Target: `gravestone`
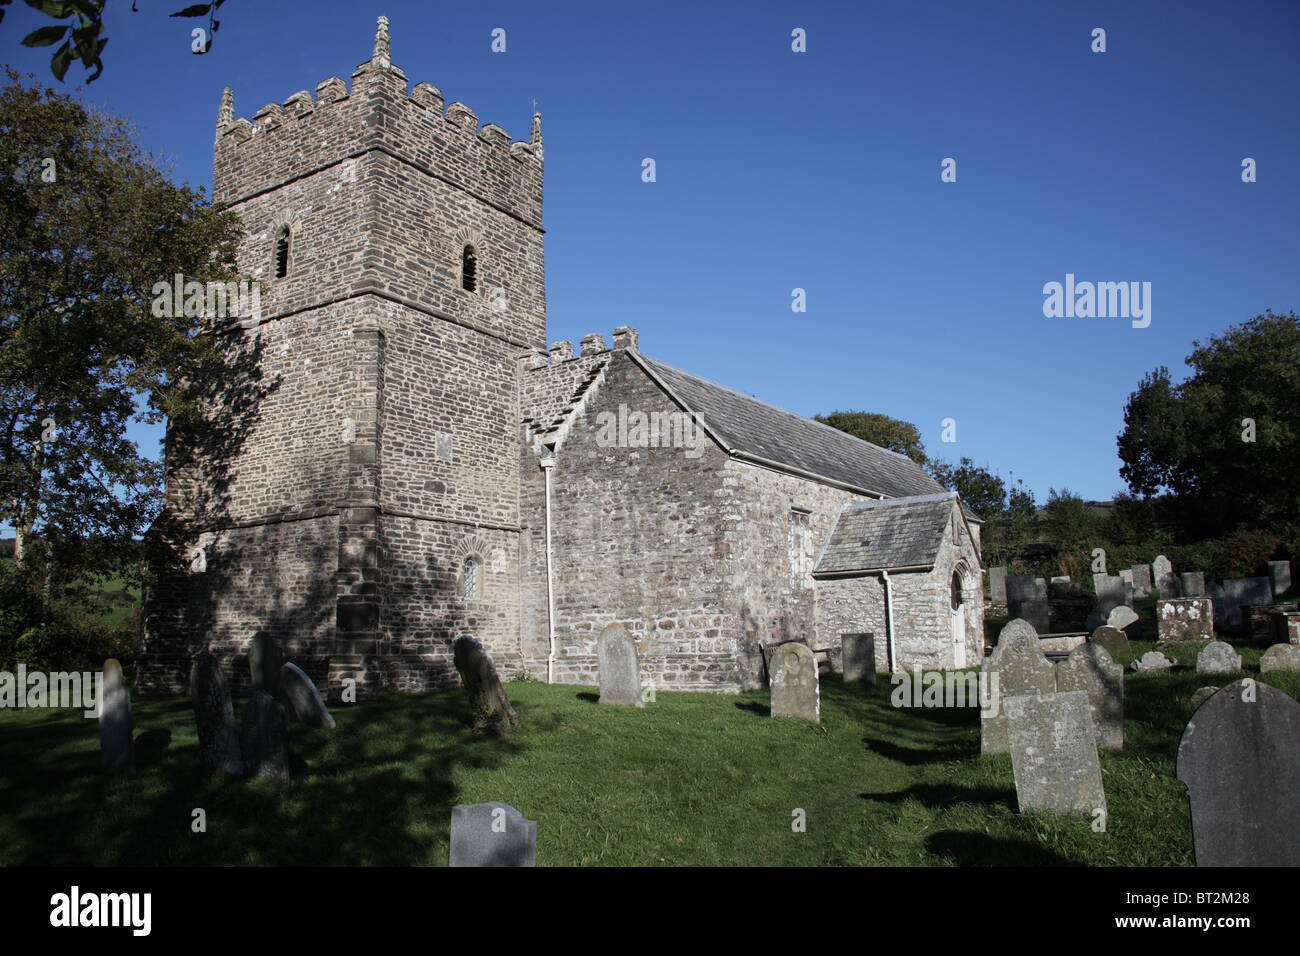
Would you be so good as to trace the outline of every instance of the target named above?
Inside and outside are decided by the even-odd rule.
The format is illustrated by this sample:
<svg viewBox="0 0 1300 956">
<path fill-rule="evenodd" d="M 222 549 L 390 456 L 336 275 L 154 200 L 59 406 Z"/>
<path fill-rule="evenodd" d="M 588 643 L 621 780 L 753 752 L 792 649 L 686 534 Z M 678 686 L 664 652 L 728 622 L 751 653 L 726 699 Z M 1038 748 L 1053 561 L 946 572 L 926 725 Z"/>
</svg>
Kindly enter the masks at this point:
<svg viewBox="0 0 1300 956">
<path fill-rule="evenodd" d="M 789 716 L 819 723 L 819 686 L 817 665 L 812 651 L 802 643 L 788 642 L 777 647 L 773 652 L 770 695 L 772 717 Z"/>
<path fill-rule="evenodd" d="M 841 641 L 843 665 L 843 679 L 845 683 L 862 683 L 875 684 L 877 676 L 873 633 L 841 634 Z"/>
<path fill-rule="evenodd" d="M 1054 666 L 1046 658 L 1040 649 L 1036 631 L 1022 619 L 1010 622 L 1000 633 L 994 656 L 987 660 L 982 670 L 986 671 L 991 695 L 995 694 L 1001 702 L 1011 695 L 1051 695 L 1056 689 Z M 1008 751 L 1007 718 L 1004 706 L 981 711 L 981 753 L 1004 753 Z"/>
<path fill-rule="evenodd" d="M 1152 563 L 1152 582 L 1154 587 L 1160 591 L 1160 596 L 1165 599 L 1181 597 L 1179 582 L 1173 573 L 1171 564 L 1165 556 L 1160 555 Z"/>
<path fill-rule="evenodd" d="M 191 672 L 191 690 L 198 732 L 200 762 L 203 767 L 238 776 L 243 774 L 243 764 L 231 697 L 222 669 L 212 654 L 205 649 L 195 657 Z"/>
<path fill-rule="evenodd" d="M 1128 584 L 1133 584 L 1133 579 L 1132 568 L 1128 569 L 1124 569 L 1119 572 L 1119 576 L 1121 580 Z"/>
<path fill-rule="evenodd" d="M 989 568 L 990 600 L 994 603 L 1003 603 L 1007 602 L 1006 571 L 1006 566 Z"/>
<path fill-rule="evenodd" d="M 1202 597 L 1206 595 L 1204 572 L 1186 572 L 1179 575 L 1182 595 L 1185 598 Z"/>
<path fill-rule="evenodd" d="M 1228 631 L 1230 621 L 1234 621 L 1239 626 L 1242 620 L 1240 610 L 1235 601 L 1229 600 L 1221 584 L 1216 582 L 1206 586 L 1206 597 L 1212 601 L 1213 624 L 1215 629 L 1221 631 Z"/>
<path fill-rule="evenodd" d="M 1277 641 L 1294 645 L 1300 645 L 1300 612 L 1277 611 L 1273 613 L 1274 634 Z"/>
<path fill-rule="evenodd" d="M 1229 579 L 1222 582 L 1226 597 L 1231 601 L 1235 601 L 1240 607 L 1270 604 L 1272 600 L 1272 592 L 1270 579 L 1266 577 L 1254 577 L 1256 578 Z"/>
<path fill-rule="evenodd" d="M 1288 644 L 1276 644 L 1269 647 L 1260 658 L 1260 673 L 1267 673 L 1274 671 L 1300 671 L 1300 646 Z"/>
<path fill-rule="evenodd" d="M 524 818 L 518 810 L 502 802 L 491 801 L 470 805 L 455 805 L 452 811 L 449 867 L 534 867 L 536 859 L 537 822 Z"/>
<path fill-rule="evenodd" d="M 457 638 L 454 645 L 454 663 L 468 695 L 476 729 L 483 729 L 493 725 L 503 728 L 520 726 L 519 719 L 505 694 L 491 658 L 479 642 L 471 636 L 465 635 Z"/>
<path fill-rule="evenodd" d="M 1105 649 L 1112 658 L 1121 654 L 1128 654 L 1132 652 L 1131 645 L 1125 632 L 1115 627 L 1107 625 L 1097 628 L 1089 638 L 1090 642 Z"/>
<path fill-rule="evenodd" d="M 1081 691 L 1066 691 L 1042 696 L 1019 695 L 1002 698 L 1008 719 L 1009 746 L 1020 812 L 1042 810 L 1093 817 L 1099 809 L 1105 813 L 1106 805 L 1097 750 L 1096 734 L 1087 694 Z"/>
<path fill-rule="evenodd" d="M 1139 599 L 1148 597 L 1151 591 L 1152 583 L 1150 566 L 1146 565 L 1132 566 L 1130 570 L 1132 577 L 1135 598 Z"/>
<path fill-rule="evenodd" d="M 1120 630 L 1130 637 L 1138 636 L 1139 615 L 1130 607 L 1122 605 L 1113 609 L 1108 616 L 1106 624 Z"/>
<path fill-rule="evenodd" d="M 1178 750 L 1177 777 L 1188 787 L 1197 866 L 1300 866 L 1300 722 L 1300 704 L 1282 692 L 1249 678 L 1224 687 L 1203 703 L 1186 726 Z"/>
<path fill-rule="evenodd" d="M 1100 613 L 1108 615 L 1115 608 L 1124 604 L 1125 594 L 1122 578 L 1107 574 L 1094 574 L 1094 585 L 1098 601 Z"/>
<path fill-rule="evenodd" d="M 1070 576 L 1054 576 L 1049 579 L 1051 584 L 1067 585 L 1072 582 Z"/>
<path fill-rule="evenodd" d="M 1100 644 L 1090 643 L 1076 647 L 1065 661 L 1056 664 L 1057 691 L 1083 691 L 1087 696 L 1097 735 L 1097 747 L 1105 749 L 1123 749 L 1124 680 L 1122 667 L 1115 663 L 1108 652 Z"/>
<path fill-rule="evenodd" d="M 1020 604 L 1018 619 L 1023 619 L 1033 627 L 1037 633 L 1050 633 L 1050 605 L 1048 601 L 1026 600 Z"/>
<path fill-rule="evenodd" d="M 603 704 L 644 708 L 639 665 L 639 657 L 635 643 L 621 624 L 613 623 L 604 628 L 598 638 L 597 649 L 600 690 L 599 702 Z"/>
<path fill-rule="evenodd" d="M 1191 705 L 1194 709 L 1198 708 L 1207 700 L 1221 689 L 1216 686 L 1203 686 L 1195 691 L 1190 700 Z"/>
<path fill-rule="evenodd" d="M 278 643 L 265 631 L 258 631 L 252 638 L 248 655 L 252 688 L 265 690 L 273 696 L 278 696 L 278 685 L 282 664 L 282 656 Z"/>
<path fill-rule="evenodd" d="M 1229 643 L 1214 640 L 1201 650 L 1197 658 L 1196 673 L 1218 675 L 1232 674 L 1242 669 L 1242 658 Z"/>
<path fill-rule="evenodd" d="M 1131 668 L 1136 671 L 1153 671 L 1167 669 L 1174 667 L 1174 661 L 1157 651 L 1145 652 L 1138 660 L 1132 661 Z"/>
<path fill-rule="evenodd" d="M 109 658 L 103 664 L 103 683 L 98 704 L 98 717 L 103 767 L 110 772 L 133 772 L 135 768 L 132 713 L 129 692 L 118 660 Z"/>
<path fill-rule="evenodd" d="M 1272 596 L 1276 597 L 1290 590 L 1291 586 L 1291 567 L 1289 561 L 1268 561 L 1268 575 Z"/>
<path fill-rule="evenodd" d="M 309 727 L 331 729 L 335 728 L 336 724 L 317 688 L 305 672 L 292 663 L 284 663 L 277 682 L 282 696 L 300 723 Z"/>
<path fill-rule="evenodd" d="M 1006 578 L 1008 617 L 1012 619 L 1026 619 L 1039 632 L 1050 631 L 1047 586 L 1044 579 L 1026 575 L 1013 575 Z"/>
<path fill-rule="evenodd" d="M 1161 599 L 1156 602 L 1157 634 L 1157 645 L 1189 641 L 1211 641 L 1214 635 L 1214 614 L 1210 598 L 1181 598 L 1167 600 Z"/>
<path fill-rule="evenodd" d="M 287 743 L 287 720 L 284 706 L 265 690 L 255 689 L 243 709 L 241 739 L 245 774 L 249 777 L 273 779 L 290 783 L 290 770 Z"/>
</svg>

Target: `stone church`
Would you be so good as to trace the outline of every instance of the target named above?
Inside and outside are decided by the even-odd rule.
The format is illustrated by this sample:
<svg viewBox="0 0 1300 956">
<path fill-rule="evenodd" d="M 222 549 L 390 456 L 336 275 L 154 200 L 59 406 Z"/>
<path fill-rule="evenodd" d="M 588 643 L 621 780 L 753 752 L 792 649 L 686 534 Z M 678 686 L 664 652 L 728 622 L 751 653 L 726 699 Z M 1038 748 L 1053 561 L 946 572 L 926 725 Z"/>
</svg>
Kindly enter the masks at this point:
<svg viewBox="0 0 1300 956">
<path fill-rule="evenodd" d="M 761 646 L 798 639 L 838 664 L 841 633 L 873 632 L 879 669 L 973 667 L 983 655 L 979 521 L 910 459 L 651 358 L 628 326 L 547 347 L 542 216 L 543 149 L 539 114 L 523 143 L 423 81 L 412 87 L 390 58 L 387 22 L 381 18 L 372 57 L 353 72 L 351 87 L 337 76 L 237 120 L 228 89 L 219 109 L 214 152 L 213 200 L 237 211 L 246 228 L 238 266 L 261 282 L 261 307 L 252 315 L 209 316 L 221 359 L 198 383 L 206 398 L 203 421 L 168 429 L 166 505 L 151 534 L 155 581 L 146 591 L 137 685 L 142 691 L 184 692 L 193 655 L 209 647 L 238 687 L 247 687 L 245 656 L 254 633 L 265 630 L 335 698 L 349 678 L 361 693 L 433 689 L 457 682 L 450 644 L 461 633 L 480 638 L 505 678 L 521 672 L 553 682 L 596 684 L 596 635 L 611 621 L 624 624 L 638 641 L 645 685 L 666 689 L 740 692 L 766 680 Z"/>
</svg>

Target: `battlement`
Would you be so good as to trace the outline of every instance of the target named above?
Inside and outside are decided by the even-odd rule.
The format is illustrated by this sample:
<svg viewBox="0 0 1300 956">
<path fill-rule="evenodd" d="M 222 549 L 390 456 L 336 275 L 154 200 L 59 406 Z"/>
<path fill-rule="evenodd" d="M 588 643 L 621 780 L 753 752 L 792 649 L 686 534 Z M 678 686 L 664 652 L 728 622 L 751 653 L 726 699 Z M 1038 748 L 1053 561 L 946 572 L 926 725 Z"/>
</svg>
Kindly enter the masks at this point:
<svg viewBox="0 0 1300 956">
<path fill-rule="evenodd" d="M 534 113 L 529 139 L 512 143 L 506 130 L 492 122 L 480 125 L 472 109 L 459 101 L 445 105 L 441 90 L 423 81 L 408 92 L 406 75 L 390 59 L 386 18 L 380 17 L 373 56 L 353 72 L 351 89 L 341 77 L 329 77 L 317 85 L 315 96 L 303 89 L 281 103 L 267 103 L 249 119 L 234 116 L 232 91 L 224 90 L 215 133 L 213 196 L 218 203 L 235 204 L 303 176 L 376 150 L 448 183 L 540 229 L 543 173 L 540 115 Z"/>
</svg>

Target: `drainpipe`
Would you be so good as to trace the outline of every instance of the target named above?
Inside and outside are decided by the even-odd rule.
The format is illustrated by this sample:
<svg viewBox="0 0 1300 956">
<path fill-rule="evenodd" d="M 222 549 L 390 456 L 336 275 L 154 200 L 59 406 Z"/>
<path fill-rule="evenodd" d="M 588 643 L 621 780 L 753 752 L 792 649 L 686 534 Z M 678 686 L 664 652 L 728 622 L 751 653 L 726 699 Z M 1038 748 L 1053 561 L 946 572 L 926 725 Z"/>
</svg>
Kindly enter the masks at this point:
<svg viewBox="0 0 1300 956">
<path fill-rule="evenodd" d="M 881 575 L 884 587 L 886 610 L 886 640 L 888 660 L 891 675 L 897 672 L 896 649 L 894 635 L 894 627 L 892 617 L 892 591 L 888 571 L 881 570 Z"/>
<path fill-rule="evenodd" d="M 553 683 L 553 670 L 555 655 L 555 629 L 554 625 L 555 615 L 552 560 L 551 515 L 551 477 L 552 469 L 555 464 L 554 454 L 549 454 L 539 460 L 545 476 L 545 544 L 548 638 L 547 684 Z"/>
</svg>

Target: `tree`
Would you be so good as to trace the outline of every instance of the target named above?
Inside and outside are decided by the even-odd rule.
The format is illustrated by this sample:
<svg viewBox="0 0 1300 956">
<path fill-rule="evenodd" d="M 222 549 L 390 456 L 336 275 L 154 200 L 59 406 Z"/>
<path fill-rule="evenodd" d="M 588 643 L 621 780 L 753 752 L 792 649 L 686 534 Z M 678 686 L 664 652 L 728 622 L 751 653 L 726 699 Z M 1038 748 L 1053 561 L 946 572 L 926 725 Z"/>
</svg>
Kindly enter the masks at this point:
<svg viewBox="0 0 1300 956">
<path fill-rule="evenodd" d="M 928 460 L 918 430 L 913 424 L 881 414 L 858 411 L 836 411 L 824 416 L 814 416 L 816 420 L 863 440 L 907 456 L 919 464 L 925 465 Z"/>
<path fill-rule="evenodd" d="M 976 466 L 970 458 L 962 458 L 957 466 L 941 460 L 934 460 L 929 463 L 929 469 L 935 480 L 950 490 L 956 491 L 969 509 L 982 519 L 991 519 L 1000 516 L 1005 511 L 1007 494 L 1005 481 L 985 467 Z"/>
<path fill-rule="evenodd" d="M 1182 384 L 1174 385 L 1165 367 L 1146 374 L 1124 408 L 1125 427 L 1117 442 L 1122 465 L 1120 473 L 1133 493 L 1147 497 L 1165 488 L 1177 497 L 1186 514 L 1194 509 L 1203 532 L 1222 533 L 1245 525 L 1294 525 L 1300 521 L 1300 496 L 1294 463 L 1300 456 L 1300 320 L 1294 312 L 1285 315 L 1267 312 L 1201 344 L 1197 341 L 1186 362 L 1193 372 Z"/>
<path fill-rule="evenodd" d="M 1078 549 L 1089 543 L 1091 522 L 1083 499 L 1065 487 L 1059 491 L 1051 487 L 1044 510 L 1045 530 L 1050 540 L 1063 551 Z"/>
<path fill-rule="evenodd" d="M 211 209 L 201 192 L 173 184 L 133 143 L 122 120 L 94 112 L 55 90 L 23 86 L 17 73 L 9 70 L 9 85 L 0 89 L 0 233 L 0 519 L 13 525 L 20 565 L 35 545 L 45 566 L 48 593 L 50 560 L 58 564 L 65 579 L 108 567 L 135 549 L 130 544 L 157 512 L 162 463 L 142 453 L 125 435 L 130 422 L 195 419 L 198 401 L 189 383 L 213 353 L 198 309 L 157 309 L 156 287 L 179 275 L 200 282 L 234 279 L 234 251 L 242 230 L 235 214 Z"/>
<path fill-rule="evenodd" d="M 66 20 L 72 22 L 48 25 L 31 32 L 21 42 L 27 47 L 46 47 L 63 41 L 51 58 L 51 70 L 56 78 L 62 81 L 71 62 L 78 59 L 85 69 L 96 69 L 86 82 L 92 82 L 104 71 L 100 56 L 108 41 L 102 34 L 104 28 L 102 19 L 105 0 L 26 0 L 27 5 L 41 11 L 56 20 Z M 169 16 L 187 18 L 208 17 L 209 23 L 202 46 L 193 51 L 206 54 L 221 23 L 214 16 L 226 0 L 214 0 L 214 2 L 193 4 Z M 4 10 L 13 0 L 0 0 L 0 21 L 3 21 Z M 131 10 L 138 12 L 134 2 Z"/>
</svg>

